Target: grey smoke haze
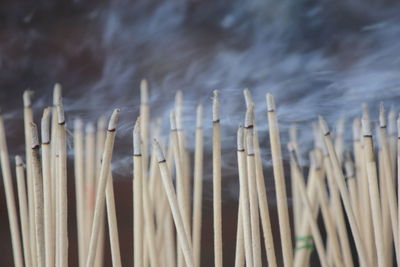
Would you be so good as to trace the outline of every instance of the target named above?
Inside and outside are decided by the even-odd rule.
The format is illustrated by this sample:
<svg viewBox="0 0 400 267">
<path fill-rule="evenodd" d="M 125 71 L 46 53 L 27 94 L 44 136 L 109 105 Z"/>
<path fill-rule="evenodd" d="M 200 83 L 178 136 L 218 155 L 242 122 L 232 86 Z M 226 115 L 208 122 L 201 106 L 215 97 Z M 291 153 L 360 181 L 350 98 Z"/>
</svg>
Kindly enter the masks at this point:
<svg viewBox="0 0 400 267">
<path fill-rule="evenodd" d="M 289 124 L 298 124 L 300 141 L 305 150 L 311 143 L 310 124 L 318 114 L 324 115 L 332 125 L 340 117 L 347 119 L 359 115 L 361 103 L 366 102 L 376 114 L 378 101 L 384 101 L 387 107 L 397 104 L 400 99 L 399 6 L 395 1 L 327 1 L 311 0 L 293 1 L 259 0 L 245 1 L 119 1 L 96 1 L 61 1 L 57 3 L 45 2 L 33 6 L 8 3 L 12 8 L 2 15 L 5 28 L 0 43 L 1 65 L 0 84 L 2 89 L 0 99 L 7 117 L 22 118 L 21 101 L 7 102 L 10 90 L 19 94 L 28 87 L 36 91 L 35 108 L 38 119 L 42 107 L 51 104 L 51 89 L 54 82 L 60 82 L 64 86 L 65 104 L 71 128 L 73 118 L 79 116 L 86 121 L 93 121 L 102 115 L 108 115 L 114 107 L 122 107 L 122 117 L 118 131 L 120 146 L 114 161 L 115 170 L 130 170 L 131 131 L 139 109 L 139 81 L 146 77 L 150 84 L 152 118 L 164 117 L 163 132 L 165 137 L 168 129 L 168 113 L 173 108 L 176 89 L 183 90 L 185 104 L 184 126 L 188 136 L 188 145 L 192 146 L 196 105 L 201 102 L 205 107 L 206 146 L 210 148 L 211 104 L 212 89 L 220 89 L 221 113 L 226 170 L 236 169 L 234 151 L 236 128 L 243 119 L 245 107 L 242 90 L 247 87 L 253 94 L 262 145 L 266 148 L 267 130 L 265 92 L 272 92 L 276 98 L 281 129 L 285 138 Z M 264 151 L 266 164 L 269 160 L 268 151 Z"/>
</svg>

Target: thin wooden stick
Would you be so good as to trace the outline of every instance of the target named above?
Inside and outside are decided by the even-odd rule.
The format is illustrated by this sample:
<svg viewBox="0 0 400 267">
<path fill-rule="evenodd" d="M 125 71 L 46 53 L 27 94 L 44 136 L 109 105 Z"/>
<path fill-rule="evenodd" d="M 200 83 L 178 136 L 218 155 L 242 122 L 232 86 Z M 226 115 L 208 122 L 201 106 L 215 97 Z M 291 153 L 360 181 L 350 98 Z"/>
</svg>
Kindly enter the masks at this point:
<svg viewBox="0 0 400 267">
<path fill-rule="evenodd" d="M 246 266 L 253 266 L 252 240 L 251 224 L 250 219 L 250 210 L 249 189 L 247 175 L 246 158 L 244 144 L 244 131 L 243 127 L 239 127 L 237 135 L 237 146 L 238 168 L 239 172 L 240 194 L 240 199 L 241 211 L 243 230 L 245 250 Z"/>
<path fill-rule="evenodd" d="M 350 152 L 346 151 L 344 158 L 344 162 L 346 178 L 350 196 L 352 203 L 353 210 L 356 216 L 356 217 L 359 216 L 358 197 L 356 178 L 354 169 L 354 165 L 351 159 Z"/>
<path fill-rule="evenodd" d="M 15 201 L 13 188 L 11 171 L 6 140 L 3 117 L 0 115 L 0 158 L 1 168 L 4 185 L 5 193 L 8 215 L 11 237 L 13 251 L 14 263 L 16 267 L 23 267 L 23 258 L 22 254 L 20 236 L 18 224 L 18 218 Z"/>
<path fill-rule="evenodd" d="M 400 260 L 399 235 L 398 226 L 398 215 L 396 199 L 396 194 L 394 182 L 394 178 L 392 174 L 391 158 L 389 153 L 388 144 L 386 137 L 387 136 L 385 115 L 383 103 L 381 103 L 380 113 L 379 120 L 380 120 L 379 137 L 380 142 L 382 151 L 384 172 L 384 177 L 382 177 L 385 181 L 386 190 L 385 191 L 389 206 L 391 223 L 392 229 L 392 238 L 389 239 L 394 241 L 395 248 L 396 254 L 396 258 L 399 262 Z M 390 247 L 385 250 L 391 250 L 391 241 L 390 243 Z"/>
<path fill-rule="evenodd" d="M 239 197 L 238 213 L 237 222 L 236 242 L 235 259 L 235 267 L 243 267 L 245 262 L 244 243 L 243 223 L 241 211 L 241 201 Z"/>
<path fill-rule="evenodd" d="M 220 120 L 218 95 L 218 91 L 215 90 L 214 92 L 212 112 L 213 118 L 213 136 L 213 175 L 213 211 L 214 233 L 214 259 L 215 267 L 223 267 L 222 234 L 222 221 L 221 198 L 221 155 L 220 124 Z"/>
<path fill-rule="evenodd" d="M 320 125 L 321 131 L 324 136 L 324 141 L 326 145 L 329 155 L 330 160 L 332 164 L 333 171 L 336 183 L 339 189 L 340 193 L 347 215 L 356 246 L 362 266 L 369 266 L 368 261 L 368 257 L 363 243 L 361 237 L 360 233 L 351 204 L 351 202 L 345 181 L 343 173 L 340 167 L 340 164 L 336 155 L 335 151 L 330 134 L 329 129 L 326 123 L 322 117 L 320 117 Z"/>
<path fill-rule="evenodd" d="M 148 150 L 149 142 L 148 144 L 149 134 L 149 123 L 150 113 L 149 98 L 149 94 L 148 83 L 146 79 L 142 79 L 140 85 L 140 97 L 141 101 L 140 106 L 140 120 L 141 124 L 140 131 L 142 143 L 143 143 L 142 148 L 142 156 L 143 164 L 144 178 L 146 179 L 147 175 L 148 161 Z"/>
<path fill-rule="evenodd" d="M 295 172 L 291 169 L 293 169 L 295 164 L 291 159 L 290 163 L 290 167 L 291 187 L 293 203 L 293 211 L 294 231 L 294 235 L 297 236 L 299 235 L 299 231 L 301 220 L 302 215 L 301 208 L 301 201 L 299 201 L 299 193 L 297 187 L 295 183 L 296 179 L 292 176 Z M 289 130 L 290 142 L 296 147 L 293 149 L 296 149 L 297 143 L 297 129 L 295 125 L 292 125 Z"/>
<path fill-rule="evenodd" d="M 202 207 L 203 167 L 203 109 L 201 103 L 197 107 L 196 131 L 195 138 L 194 175 L 193 217 L 192 227 L 193 247 L 194 259 L 195 267 L 200 267 L 201 243 L 201 239 Z"/>
<path fill-rule="evenodd" d="M 137 119 L 135 126 L 133 136 L 134 137 L 133 146 L 134 153 L 133 154 L 133 166 L 134 172 L 133 185 L 134 203 L 133 201 L 134 209 L 134 266 L 139 267 L 143 266 L 143 232 L 144 228 L 143 221 L 143 198 L 142 194 L 143 182 L 143 173 L 142 169 L 143 167 L 141 151 L 141 142 L 138 138 L 137 132 L 141 133 L 140 132 L 140 118 Z"/>
<path fill-rule="evenodd" d="M 85 218 L 86 248 L 86 254 L 88 249 L 90 240 L 90 236 L 92 227 L 94 211 L 94 205 L 96 194 L 95 164 L 96 164 L 95 160 L 96 156 L 95 147 L 95 131 L 93 123 L 89 122 L 85 128 L 85 190 Z"/>
<path fill-rule="evenodd" d="M 25 142 L 26 164 L 26 173 L 28 197 L 29 219 L 29 226 L 31 254 L 31 262 L 33 267 L 37 266 L 36 248 L 35 223 L 34 206 L 33 183 L 31 167 L 31 159 L 30 146 L 31 142 L 30 129 L 30 123 L 33 122 L 32 102 L 31 98 L 33 94 L 33 92 L 29 90 L 25 90 L 23 95 L 24 111 L 24 128 Z"/>
<path fill-rule="evenodd" d="M 54 232 L 54 218 L 53 214 L 54 210 L 53 204 L 53 200 L 51 172 L 51 158 L 50 135 L 50 118 L 51 108 L 46 108 L 43 113 L 41 121 L 42 161 L 43 185 L 44 219 L 44 223 L 45 253 L 45 259 L 46 267 L 53 267 L 55 263 L 55 255 Z"/>
<path fill-rule="evenodd" d="M 25 264 L 27 266 L 31 266 L 30 246 L 29 233 L 29 224 L 28 207 L 26 191 L 26 187 L 24 169 L 22 158 L 20 156 L 16 156 L 15 158 L 16 170 L 16 174 L 18 190 L 18 194 L 19 206 L 21 226 L 23 245 L 23 249 Z"/>
<path fill-rule="evenodd" d="M 182 215 L 179 208 L 178 200 L 174 191 L 172 180 L 170 176 L 167 164 L 164 156 L 160 146 L 155 139 L 154 143 L 159 164 L 160 171 L 161 177 L 171 210 L 177 232 L 178 239 L 180 240 L 181 248 L 185 258 L 186 264 L 189 267 L 194 267 L 193 258 L 193 253 L 189 237 L 188 231 L 185 229 L 183 220 Z"/>
<path fill-rule="evenodd" d="M 281 242 L 284 262 L 284 266 L 289 267 L 293 267 L 293 251 L 290 226 L 289 221 L 285 180 L 282 159 L 279 131 L 275 110 L 275 102 L 272 94 L 268 93 L 266 97 L 268 113 L 269 129 L 274 176 L 277 198 L 278 214 L 280 229 Z"/>
<path fill-rule="evenodd" d="M 269 209 L 266 192 L 262 164 L 259 142 L 254 113 L 254 104 L 250 104 L 247 106 L 246 121 L 246 128 L 253 128 L 254 143 L 255 165 L 256 183 L 257 189 L 258 203 L 262 226 L 264 238 L 264 246 L 265 246 L 268 264 L 271 267 L 276 267 L 277 265 L 273 238 L 270 218 Z"/>
<path fill-rule="evenodd" d="M 259 219 L 259 212 L 257 192 L 256 177 L 255 170 L 254 147 L 253 132 L 253 128 L 247 128 L 245 133 L 246 137 L 247 167 L 247 177 L 249 184 L 249 190 L 250 210 L 252 241 L 253 263 L 253 267 L 262 267 L 261 251 L 260 236 Z"/>
<path fill-rule="evenodd" d="M 67 190 L 67 158 L 66 137 L 65 118 L 63 106 L 61 98 L 57 106 L 57 116 L 58 120 L 57 139 L 58 140 L 57 145 L 58 145 L 57 150 L 59 155 L 57 164 L 58 170 L 58 178 L 59 182 L 58 184 L 59 188 L 58 195 L 58 208 L 59 230 L 59 236 L 60 234 L 59 243 L 60 258 L 59 267 L 68 267 L 68 213 Z"/>
<path fill-rule="evenodd" d="M 109 175 L 107 184 L 106 189 L 106 201 L 107 213 L 108 223 L 110 242 L 112 261 L 112 267 L 122 267 L 121 260 L 120 246 L 119 243 L 118 228 L 116 212 L 115 203 L 114 193 L 113 180 L 111 169 L 109 169 Z"/>
<path fill-rule="evenodd" d="M 33 123 L 30 124 L 31 130 L 31 138 L 32 136 L 31 145 L 32 174 L 34 190 L 35 226 L 36 246 L 36 250 L 37 262 L 38 266 L 44 266 L 45 264 L 44 224 L 44 220 L 43 205 L 44 207 L 43 198 L 43 184 L 39 151 L 40 146 L 39 142 L 37 126 Z"/>
<path fill-rule="evenodd" d="M 339 161 L 341 164 L 342 165 L 343 164 L 344 150 L 344 136 L 343 138 L 344 132 L 344 124 L 345 122 L 343 118 L 340 118 L 337 122 L 336 127 L 335 142 L 334 144 L 336 153 L 337 153 Z"/>
<path fill-rule="evenodd" d="M 301 171 L 295 158 L 294 151 L 289 143 L 288 149 L 289 148 L 290 155 L 296 163 L 296 167 L 294 170 L 299 173 L 295 176 L 297 180 L 296 183 L 299 189 L 300 196 L 303 202 L 305 209 L 308 214 L 306 215 L 309 220 L 309 223 L 313 237 L 317 250 L 317 251 L 321 265 L 325 267 L 329 266 L 326 256 L 325 252 L 324 245 L 316 220 L 314 218 L 311 204 L 306 191 L 306 187 L 302 175 Z"/>
<path fill-rule="evenodd" d="M 89 249 L 87 258 L 86 267 L 93 267 L 95 258 L 97 243 L 99 235 L 98 235 L 102 221 L 102 213 L 104 210 L 105 194 L 111 161 L 112 157 L 112 152 L 114 144 L 116 127 L 119 115 L 120 109 L 115 109 L 110 119 L 108 126 L 104 152 L 102 158 L 102 162 L 99 180 L 96 197 L 95 207 L 90 242 Z"/>
</svg>

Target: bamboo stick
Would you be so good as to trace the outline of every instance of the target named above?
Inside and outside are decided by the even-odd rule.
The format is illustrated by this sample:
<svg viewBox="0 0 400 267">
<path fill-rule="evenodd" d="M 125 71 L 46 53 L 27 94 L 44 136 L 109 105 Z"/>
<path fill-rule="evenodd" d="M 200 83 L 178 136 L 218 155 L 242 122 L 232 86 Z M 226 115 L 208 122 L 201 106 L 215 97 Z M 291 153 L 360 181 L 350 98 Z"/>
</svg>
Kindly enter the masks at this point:
<svg viewBox="0 0 400 267">
<path fill-rule="evenodd" d="M 278 210 L 278 216 L 280 228 L 280 232 L 282 249 L 284 262 L 284 266 L 289 267 L 293 266 L 293 251 L 289 218 L 287 202 L 286 188 L 284 174 L 280 142 L 279 131 L 275 110 L 275 102 L 272 94 L 268 93 L 266 97 L 267 101 L 270 140 L 273 165 L 274 178 L 276 190 Z"/>
<path fill-rule="evenodd" d="M 115 109 L 110 119 L 108 126 L 105 147 L 103 155 L 98 187 L 96 197 L 94 215 L 91 233 L 90 243 L 87 258 L 86 267 L 93 267 L 95 258 L 96 247 L 98 239 L 98 235 L 101 223 L 102 213 L 104 210 L 105 194 L 109 171 L 111 161 L 112 157 L 112 152 L 114 144 L 116 127 L 119 115 L 120 109 Z"/>
<path fill-rule="evenodd" d="M 244 239 L 243 226 L 241 210 L 241 201 L 239 197 L 238 213 L 237 222 L 236 242 L 235 259 L 235 267 L 243 267 L 245 262 L 244 243 Z"/>
</svg>

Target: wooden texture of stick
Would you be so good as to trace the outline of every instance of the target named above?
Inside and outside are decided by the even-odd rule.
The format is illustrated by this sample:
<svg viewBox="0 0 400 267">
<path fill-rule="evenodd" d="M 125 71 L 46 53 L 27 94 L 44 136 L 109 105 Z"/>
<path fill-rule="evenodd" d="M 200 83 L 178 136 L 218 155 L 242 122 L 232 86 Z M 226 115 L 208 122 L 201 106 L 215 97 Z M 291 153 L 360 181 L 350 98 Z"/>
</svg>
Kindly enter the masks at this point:
<svg viewBox="0 0 400 267">
<path fill-rule="evenodd" d="M 235 267 L 243 267 L 245 263 L 244 241 L 243 224 L 242 220 L 241 207 L 241 201 L 239 197 L 238 213 L 237 222 L 236 240 L 235 259 Z"/>
<path fill-rule="evenodd" d="M 31 167 L 31 156 L 30 149 L 31 140 L 30 123 L 33 122 L 32 102 L 31 98 L 33 94 L 33 92 L 29 90 L 25 90 L 23 95 L 24 111 L 24 128 L 25 142 L 26 164 L 26 173 L 27 185 L 28 197 L 29 219 L 29 226 L 31 254 L 31 263 L 33 267 L 37 266 L 36 260 L 37 260 L 36 254 L 35 225 L 34 205 L 33 184 L 32 174 Z"/>
<path fill-rule="evenodd" d="M 289 267 L 293 266 L 293 251 L 289 218 L 287 202 L 287 198 L 285 180 L 282 159 L 279 131 L 275 110 L 275 102 L 273 97 L 271 94 L 267 94 L 266 98 L 267 104 L 269 127 L 269 131 L 273 166 L 274 178 L 276 190 L 279 223 L 282 249 L 284 262 L 284 266 Z"/>
<path fill-rule="evenodd" d="M 240 194 L 240 202 L 242 220 L 244 240 L 245 250 L 246 266 L 253 266 L 253 257 L 252 240 L 250 207 L 248 179 L 247 178 L 247 167 L 245 151 L 244 144 L 244 131 L 243 127 L 239 127 L 237 135 L 237 146 L 238 168 L 239 172 Z"/>
<path fill-rule="evenodd" d="M 399 242 L 398 215 L 398 210 L 396 198 L 396 192 L 394 182 L 394 178 L 392 174 L 392 170 L 390 152 L 388 148 L 386 124 L 385 114 L 383 104 L 381 104 L 380 112 L 380 116 L 379 138 L 381 146 L 382 151 L 383 161 L 384 177 L 380 177 L 385 180 L 385 192 L 389 206 L 390 215 L 392 231 L 391 232 L 392 237 L 388 239 L 390 241 L 393 239 L 395 247 L 396 255 L 397 260 L 400 260 Z M 387 245 L 390 246 L 385 250 L 391 250 L 391 242 Z"/>
<path fill-rule="evenodd" d="M 140 133 L 140 118 L 136 122 L 133 134 L 133 151 L 134 149 L 133 158 L 133 164 L 134 172 L 133 187 L 134 203 L 133 201 L 134 209 L 134 266 L 137 267 L 143 266 L 143 232 L 144 228 L 143 223 L 143 198 L 142 194 L 143 182 L 143 173 L 142 169 L 143 167 L 141 151 L 141 142 L 138 138 L 138 133 Z"/>
<path fill-rule="evenodd" d="M 194 185 L 193 208 L 192 237 L 194 260 L 195 267 L 200 267 L 201 244 L 202 214 L 202 199 L 203 177 L 203 109 L 201 103 L 197 107 L 197 111 L 195 141 L 194 171 Z"/>
<path fill-rule="evenodd" d="M 249 90 L 244 90 L 244 94 L 246 102 L 247 112 L 246 111 L 247 128 L 254 128 L 254 148 L 256 169 L 256 174 L 257 190 L 259 210 L 260 214 L 263 232 L 264 240 L 264 246 L 265 246 L 268 264 L 271 267 L 276 267 L 277 265 L 276 261 L 275 248 L 273 239 L 272 230 L 269 211 L 269 207 L 268 203 L 264 178 L 260 148 L 258 134 L 256 126 L 256 122 L 254 112 L 254 106 L 251 95 Z"/>
<path fill-rule="evenodd" d="M 116 127 L 119 115 L 120 109 L 115 109 L 110 119 L 108 126 L 106 139 L 104 153 L 103 152 L 102 162 L 99 180 L 96 197 L 95 207 L 89 247 L 86 264 L 86 267 L 93 267 L 95 259 L 97 244 L 99 234 L 100 226 L 102 222 L 102 212 L 104 211 L 105 195 L 109 172 L 112 156 L 112 152 L 114 145 Z"/>
<path fill-rule="evenodd" d="M 253 266 L 256 267 L 262 267 L 261 249 L 260 238 L 259 215 L 259 211 L 256 179 L 255 168 L 254 149 L 253 128 L 248 128 L 245 133 L 246 139 L 246 149 L 247 155 L 246 159 L 247 169 L 247 178 L 249 185 L 250 214 L 251 222 L 252 244 Z"/>
<path fill-rule="evenodd" d="M 221 195 L 221 154 L 220 125 L 218 91 L 215 90 L 214 92 L 212 112 L 212 128 L 213 134 L 212 136 L 213 140 L 212 144 L 213 164 L 213 212 L 214 234 L 214 263 L 215 267 L 223 267 L 222 230 L 222 218 Z"/>
<path fill-rule="evenodd" d="M 38 266 L 45 266 L 45 258 L 44 219 L 44 215 L 43 208 L 44 210 L 43 195 L 43 184 L 41 167 L 39 150 L 40 148 L 37 126 L 33 123 L 30 124 L 31 132 L 31 138 L 32 136 L 31 145 L 32 174 L 34 191 L 35 224 L 36 250 L 37 262 Z"/>
<path fill-rule="evenodd" d="M 42 143 L 41 147 L 42 151 L 42 164 L 43 186 L 43 194 L 44 216 L 44 223 L 45 255 L 45 259 L 46 267 L 50 267 L 54 266 L 55 262 L 55 255 L 54 232 L 54 218 L 53 214 L 54 210 L 53 204 L 53 182 L 51 178 L 51 158 L 50 135 L 50 118 L 51 108 L 46 108 L 43 113 L 41 121 L 41 139 Z"/>
<path fill-rule="evenodd" d="M 30 246 L 29 233 L 29 226 L 28 205 L 26 191 L 26 187 L 24 169 L 22 158 L 20 156 L 16 156 L 15 158 L 16 170 L 16 174 L 18 190 L 19 209 L 20 213 L 20 218 L 22 235 L 23 245 L 23 249 L 25 264 L 25 266 L 31 266 Z"/>
<path fill-rule="evenodd" d="M 344 157 L 344 163 L 346 178 L 348 188 L 352 204 L 353 210 L 356 216 L 358 223 L 360 226 L 359 222 L 360 218 L 359 217 L 358 193 L 357 188 L 356 177 L 353 163 L 351 160 L 350 155 L 346 155 L 347 154 L 349 154 L 348 150 Z"/>
<path fill-rule="evenodd" d="M 166 161 L 160 146 L 155 139 L 154 143 L 156 151 L 159 164 L 160 174 L 161 172 L 161 178 L 163 182 L 164 189 L 167 196 L 177 232 L 177 234 L 185 260 L 187 267 L 194 267 L 193 258 L 193 253 L 191 244 L 189 239 L 189 235 L 187 231 L 184 226 L 182 215 L 179 208 L 177 196 L 176 196 Z"/>
<path fill-rule="evenodd" d="M 113 180 L 111 169 L 109 169 L 109 175 L 107 184 L 106 189 L 106 201 L 107 213 L 109 233 L 111 253 L 112 259 L 112 267 L 122 267 L 121 260 L 120 245 L 119 243 L 118 228 L 116 212 L 114 193 Z"/>
<path fill-rule="evenodd" d="M 95 151 L 95 129 L 93 123 L 90 122 L 86 124 L 85 131 L 85 158 L 84 162 L 85 166 L 85 180 L 84 178 L 85 186 L 85 220 L 86 246 L 86 255 L 89 245 L 91 232 L 93 220 L 94 209 L 94 205 L 96 194 L 95 164 L 95 160 L 96 156 Z"/>
<path fill-rule="evenodd" d="M 68 213 L 67 190 L 67 158 L 66 135 L 65 118 L 64 111 L 61 99 L 60 100 L 57 106 L 58 129 L 57 130 L 57 150 L 59 155 L 57 164 L 58 170 L 58 178 L 59 182 L 58 184 L 59 188 L 58 195 L 58 208 L 59 230 L 59 244 L 60 258 L 59 267 L 68 267 Z"/>
<path fill-rule="evenodd" d="M 17 214 L 15 201 L 13 188 L 11 171 L 8 153 L 3 117 L 0 115 L 0 162 L 4 185 L 6 201 L 10 229 L 12 245 L 13 251 L 14 263 L 16 267 L 23 267 L 23 260 L 18 222 L 18 214 Z"/>
<path fill-rule="evenodd" d="M 369 266 L 368 259 L 364 245 L 362 242 L 361 236 L 353 210 L 351 204 L 351 200 L 349 196 L 343 173 L 340 166 L 332 141 L 330 134 L 329 129 L 326 123 L 322 117 L 320 117 L 320 125 L 321 131 L 324 136 L 324 141 L 328 151 L 336 183 L 338 187 L 349 222 L 354 239 L 360 261 L 363 266 Z"/>
</svg>

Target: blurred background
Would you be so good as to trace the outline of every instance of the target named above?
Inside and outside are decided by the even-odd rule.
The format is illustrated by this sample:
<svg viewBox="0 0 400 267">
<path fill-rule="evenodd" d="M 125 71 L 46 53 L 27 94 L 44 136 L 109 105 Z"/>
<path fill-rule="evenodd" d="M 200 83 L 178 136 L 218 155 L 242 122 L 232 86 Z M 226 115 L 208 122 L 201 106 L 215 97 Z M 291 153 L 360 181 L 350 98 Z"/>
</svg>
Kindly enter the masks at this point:
<svg viewBox="0 0 400 267">
<path fill-rule="evenodd" d="M 72 131 L 72 120 L 78 116 L 86 122 L 94 122 L 102 115 L 108 115 L 113 108 L 120 107 L 122 111 L 113 163 L 117 207 L 123 264 L 128 267 L 132 261 L 131 131 L 139 109 L 139 82 L 146 77 L 150 85 L 152 118 L 162 117 L 165 130 L 168 126 L 167 114 L 173 107 L 176 90 L 182 90 L 184 97 L 184 123 L 189 148 L 193 147 L 195 107 L 198 102 L 205 106 L 205 151 L 210 154 L 211 90 L 220 90 L 223 143 L 223 214 L 225 266 L 232 266 L 234 257 L 238 187 L 236 170 L 235 143 L 236 126 L 243 120 L 245 107 L 242 90 L 249 87 L 254 99 L 266 173 L 267 192 L 277 242 L 278 229 L 273 179 L 270 174 L 265 101 L 265 92 L 272 92 L 276 97 L 283 138 L 282 144 L 286 144 L 288 127 L 292 124 L 298 125 L 301 150 L 305 156 L 311 143 L 310 124 L 318 114 L 324 115 L 332 125 L 340 118 L 344 118 L 348 127 L 351 118 L 359 114 L 361 103 L 368 103 L 375 116 L 377 104 L 381 100 L 398 111 L 396 105 L 400 100 L 400 23 L 400 7 L 398 1 L 390 0 L 298 0 L 250 0 L 245 2 L 228 0 L 149 0 L 127 1 L 90 0 L 22 1 L 2 0 L 0 4 L 0 107 L 5 119 L 10 155 L 24 155 L 22 109 L 22 92 L 28 88 L 34 91 L 34 103 L 35 121 L 39 120 L 42 109 L 52 103 L 52 88 L 55 82 L 62 83 L 68 128 Z M 204 177 L 203 239 L 202 266 L 213 266 L 211 187 L 211 164 L 206 162 Z M 0 200 L 0 232 L 1 266 L 12 266 L 11 246 L 3 188 Z M 70 266 L 77 266 L 74 187 L 72 164 L 69 169 Z M 106 238 L 105 266 L 111 266 L 108 242 Z M 69 147 L 72 152 L 72 141 L 69 135 Z M 345 137 L 350 138 L 350 130 Z M 303 163 L 308 164 L 304 156 Z"/>
</svg>

